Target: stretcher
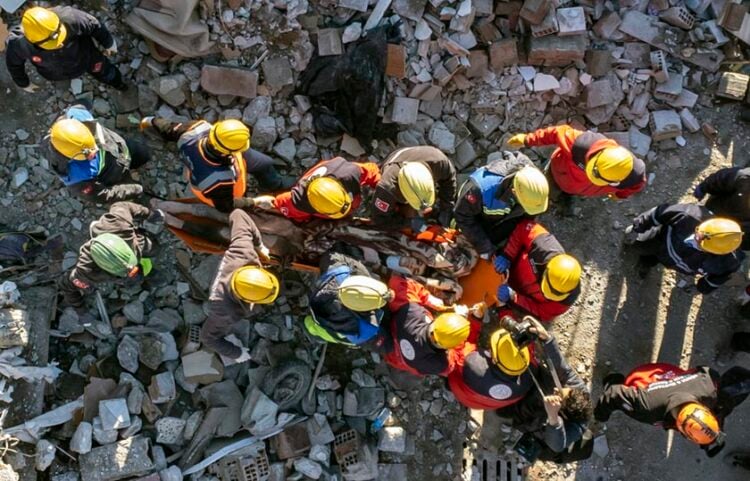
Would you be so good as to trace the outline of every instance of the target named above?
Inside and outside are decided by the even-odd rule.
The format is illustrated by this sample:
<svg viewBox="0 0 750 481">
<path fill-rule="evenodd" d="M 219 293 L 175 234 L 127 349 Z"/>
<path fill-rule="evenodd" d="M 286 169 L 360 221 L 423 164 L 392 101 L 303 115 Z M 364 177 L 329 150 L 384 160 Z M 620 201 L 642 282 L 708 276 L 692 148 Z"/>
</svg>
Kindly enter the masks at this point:
<svg viewBox="0 0 750 481">
<path fill-rule="evenodd" d="M 366 220 L 357 218 L 335 221 L 315 221 L 298 225 L 274 212 L 246 209 L 263 236 L 263 242 L 271 251 L 272 264 L 302 272 L 317 273 L 321 255 L 338 244 L 352 245 L 360 248 L 364 255 L 364 262 L 376 272 L 387 275 L 383 256 L 399 256 L 413 259 L 415 267 L 410 268 L 412 276 L 447 303 L 459 302 L 469 305 L 482 301 L 490 305 L 496 304 L 495 292 L 503 280 L 494 270 L 491 262 L 480 259 L 477 253 L 465 237 L 455 230 L 432 226 L 426 231 L 415 235 L 410 231 L 383 231 L 373 226 Z M 194 199 L 173 201 L 154 201 L 154 207 L 165 212 L 165 222 L 169 230 L 195 252 L 211 254 L 222 254 L 229 244 L 228 216 Z"/>
</svg>

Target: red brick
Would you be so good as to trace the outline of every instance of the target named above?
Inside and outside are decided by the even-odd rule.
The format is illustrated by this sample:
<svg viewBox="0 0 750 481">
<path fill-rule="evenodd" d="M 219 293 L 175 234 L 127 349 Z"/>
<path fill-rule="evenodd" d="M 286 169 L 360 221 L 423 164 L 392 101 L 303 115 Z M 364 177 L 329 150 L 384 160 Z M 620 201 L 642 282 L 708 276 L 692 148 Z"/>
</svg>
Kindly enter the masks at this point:
<svg viewBox="0 0 750 481">
<path fill-rule="evenodd" d="M 387 49 L 387 54 L 386 75 L 399 79 L 403 79 L 406 75 L 406 54 L 404 45 L 394 44 L 388 44 Z"/>
</svg>

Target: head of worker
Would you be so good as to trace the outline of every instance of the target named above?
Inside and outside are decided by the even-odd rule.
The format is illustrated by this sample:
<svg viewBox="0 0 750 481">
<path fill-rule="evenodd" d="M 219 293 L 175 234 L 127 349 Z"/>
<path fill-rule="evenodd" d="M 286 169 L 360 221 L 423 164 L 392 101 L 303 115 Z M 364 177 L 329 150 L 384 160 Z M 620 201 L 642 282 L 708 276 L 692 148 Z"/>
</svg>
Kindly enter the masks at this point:
<svg viewBox="0 0 750 481">
<path fill-rule="evenodd" d="M 394 292 L 387 285 L 380 281 L 371 277 L 362 275 L 353 275 L 344 280 L 338 288 L 337 293 L 339 300 L 345 307 L 355 312 L 364 312 L 375 311 L 381 309 L 390 301 L 394 298 Z"/>
<path fill-rule="evenodd" d="M 209 130 L 208 139 L 208 147 L 219 154 L 224 157 L 240 155 L 244 152 L 249 149 L 251 134 L 249 128 L 241 121 L 234 119 L 228 119 L 214 123 Z"/>
<path fill-rule="evenodd" d="M 139 261 L 135 253 L 130 245 L 125 240 L 114 234 L 105 233 L 92 238 L 90 246 L 90 254 L 95 264 L 104 271 L 116 277 L 125 278 L 134 278 L 139 274 L 140 270 Z"/>
<path fill-rule="evenodd" d="M 306 194 L 308 201 L 315 212 L 332 219 L 340 219 L 346 216 L 351 212 L 353 201 L 353 196 L 338 179 L 330 176 L 321 175 L 313 178 L 307 183 Z"/>
<path fill-rule="evenodd" d="M 426 165 L 420 162 L 406 162 L 399 170 L 397 182 L 400 191 L 409 206 L 419 213 L 419 215 L 424 217 L 431 212 L 435 201 L 435 185 L 432 173 Z"/>
<path fill-rule="evenodd" d="M 493 363 L 505 374 L 509 376 L 518 376 L 524 373 L 528 368 L 530 361 L 530 352 L 528 346 L 520 347 L 515 342 L 510 332 L 501 328 L 494 332 L 490 338 L 490 351 Z"/>
<path fill-rule="evenodd" d="M 726 255 L 731 253 L 738 249 L 742 242 L 743 233 L 738 223 L 732 220 L 726 218 L 716 217 L 703 222 L 695 229 L 695 240 L 698 246 L 701 250 L 712 254 L 721 255 Z"/>
<path fill-rule="evenodd" d="M 554 301 L 563 301 L 575 291 L 579 286 L 582 273 L 582 269 L 580 264 L 573 256 L 566 254 L 558 254 L 549 261 L 542 276 L 541 285 L 541 290 L 544 297 L 549 300 Z"/>
<path fill-rule="evenodd" d="M 465 317 L 454 312 L 445 312 L 440 314 L 432 320 L 429 329 L 429 338 L 432 344 L 439 349 L 448 350 L 461 346 L 467 340 L 470 333 L 471 327 L 469 320 Z"/>
<path fill-rule="evenodd" d="M 533 216 L 538 215 L 546 211 L 548 207 L 549 193 L 549 185 L 546 177 L 539 169 L 533 166 L 525 166 L 514 174 L 512 185 L 512 191 L 516 199 L 526 213 Z"/>
<path fill-rule="evenodd" d="M 721 440 L 722 434 L 717 418 L 707 407 L 699 403 L 693 402 L 690 402 L 680 405 L 676 410 L 675 422 L 677 430 L 686 438 L 692 442 L 702 446 L 707 446 Z"/>
<path fill-rule="evenodd" d="M 270 304 L 274 302 L 279 294 L 279 282 L 277 277 L 272 273 L 260 266 L 251 265 L 238 268 L 232 275 L 230 281 L 230 288 L 233 295 L 238 301 L 248 304 Z"/>
<path fill-rule="evenodd" d="M 66 118 L 59 120 L 53 124 L 50 130 L 50 143 L 56 152 L 68 159 L 77 160 L 91 160 L 98 154 L 98 147 L 94 136 L 87 126 L 78 120 Z"/>
<path fill-rule="evenodd" d="M 627 149 L 618 145 L 614 145 L 605 147 L 593 153 L 590 157 L 585 168 L 587 177 L 591 183 L 597 186 L 617 186 L 629 176 L 633 170 L 634 160 L 633 154 Z"/>
<path fill-rule="evenodd" d="M 22 29 L 24 33 L 24 37 L 32 44 L 37 47 L 46 50 L 55 50 L 62 47 L 67 37 L 67 30 L 58 15 L 51 10 L 40 7 L 32 7 L 25 11 L 21 23 Z"/>
</svg>

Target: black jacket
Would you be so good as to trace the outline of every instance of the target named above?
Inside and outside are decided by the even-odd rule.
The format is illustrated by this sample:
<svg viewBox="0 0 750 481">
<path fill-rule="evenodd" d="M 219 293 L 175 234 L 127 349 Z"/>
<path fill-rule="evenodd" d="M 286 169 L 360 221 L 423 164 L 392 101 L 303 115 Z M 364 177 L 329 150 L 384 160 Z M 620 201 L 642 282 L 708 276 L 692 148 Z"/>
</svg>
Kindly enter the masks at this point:
<svg viewBox="0 0 750 481">
<path fill-rule="evenodd" d="M 95 44 L 94 39 L 103 50 L 109 48 L 114 44 L 114 39 L 104 25 L 91 15 L 71 7 L 54 7 L 50 9 L 57 14 L 68 32 L 62 48 L 55 50 L 45 50 L 30 43 L 24 36 L 20 25 L 13 28 L 9 37 L 6 55 L 6 65 L 15 83 L 22 88 L 27 87 L 31 82 L 24 68 L 26 61 L 31 61 L 41 76 L 51 81 L 66 80 L 76 78 L 95 69 L 98 63 L 104 60 L 103 55 Z"/>
<path fill-rule="evenodd" d="M 699 184 L 699 189 L 710 196 L 706 202 L 706 207 L 716 214 L 728 217 L 738 222 L 744 231 L 742 250 L 750 250 L 750 168 L 742 168 L 736 167 L 722 169 L 710 175 Z"/>
<path fill-rule="evenodd" d="M 703 221 L 715 217 L 707 208 L 693 204 L 662 204 L 637 216 L 633 223 L 634 231 L 639 233 L 638 242 L 653 244 L 653 252 L 649 253 L 656 257 L 661 264 L 685 274 L 702 276 L 697 283 L 698 290 L 703 293 L 711 292 L 730 278 L 739 268 L 744 255 L 740 250 L 726 255 L 713 254 L 697 249 L 685 241 L 694 234 L 695 230 Z"/>
</svg>

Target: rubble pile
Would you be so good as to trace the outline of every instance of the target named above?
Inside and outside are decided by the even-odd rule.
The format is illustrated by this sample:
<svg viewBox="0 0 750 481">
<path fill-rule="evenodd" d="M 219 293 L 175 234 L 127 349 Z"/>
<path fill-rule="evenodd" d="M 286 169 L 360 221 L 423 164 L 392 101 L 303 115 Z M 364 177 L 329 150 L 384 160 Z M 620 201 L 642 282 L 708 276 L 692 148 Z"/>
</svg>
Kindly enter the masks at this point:
<svg viewBox="0 0 750 481">
<path fill-rule="evenodd" d="M 120 70 L 137 86 L 124 94 L 110 91 L 83 77 L 45 99 L 49 124 L 68 106 L 86 100 L 105 125 L 122 130 L 136 128 L 140 117 L 153 114 L 173 120 L 237 118 L 252 127 L 252 147 L 273 155 L 281 168 L 294 176 L 321 159 L 343 154 L 352 160 L 369 153 L 379 161 L 396 146 L 431 144 L 450 155 L 459 171 L 468 172 L 500 149 L 509 135 L 561 122 L 598 129 L 653 163 L 660 150 L 686 146 L 685 132 L 716 133 L 711 126 L 700 121 L 700 109 L 712 107 L 712 87 L 722 99 L 745 100 L 750 76 L 738 72 L 718 72 L 726 52 L 737 61 L 738 41 L 747 42 L 747 9 L 743 5 L 712 1 L 629 0 L 618 2 L 447 0 L 320 0 L 207 2 L 199 13 L 214 52 L 206 57 L 157 61 L 149 44 L 122 22 L 134 3 L 110 0 L 106 11 L 98 12 L 121 43 Z M 140 479 L 144 481 L 215 480 L 347 479 L 406 479 L 406 463 L 417 463 L 437 476 L 453 479 L 462 444 L 478 427 L 438 380 L 422 381 L 422 390 L 390 381 L 377 355 L 337 350 L 333 360 L 305 336 L 301 321 L 307 312 L 306 278 L 286 280 L 286 293 L 256 323 L 245 323 L 235 339 L 250 348 L 249 362 L 233 363 L 201 348 L 199 336 L 207 293 L 220 257 L 184 253 L 176 240 L 162 233 L 163 248 L 156 258 L 157 273 L 141 287 L 107 287 L 87 312 L 64 309 L 51 324 L 51 355 L 61 366 L 27 365 L 29 334 L 23 310 L 0 310 L 0 403 L 10 404 L 12 393 L 5 383 L 46 382 L 54 388 L 33 426 L 4 423 L 3 436 L 34 444 L 35 460 L 7 455 L 1 469 L 48 471 L 53 481 Z M 387 45 L 386 94 L 379 114 L 395 135 L 363 146 L 355 136 L 324 138 L 314 130 L 315 106 L 294 87 L 314 57 L 339 56 L 383 22 L 399 25 L 402 42 Z M 29 208 L 16 229 L 37 224 L 67 232 L 66 252 L 44 273 L 34 269 L 16 277 L 22 290 L 72 267 L 90 215 L 57 181 L 37 144 L 46 131 L 21 128 L 0 142 L 0 169 L 7 186 L 0 202 L 5 208 L 24 200 Z M 164 144 L 153 140 L 155 161 L 138 173 L 148 193 L 174 199 L 190 195 L 175 152 Z M 514 434 L 507 430 L 501 439 L 510 444 Z M 324 362 L 322 375 L 315 376 L 317 362 Z"/>
</svg>

